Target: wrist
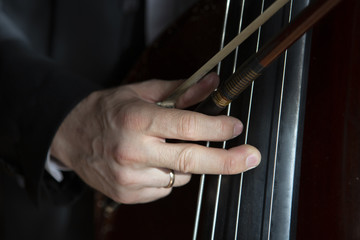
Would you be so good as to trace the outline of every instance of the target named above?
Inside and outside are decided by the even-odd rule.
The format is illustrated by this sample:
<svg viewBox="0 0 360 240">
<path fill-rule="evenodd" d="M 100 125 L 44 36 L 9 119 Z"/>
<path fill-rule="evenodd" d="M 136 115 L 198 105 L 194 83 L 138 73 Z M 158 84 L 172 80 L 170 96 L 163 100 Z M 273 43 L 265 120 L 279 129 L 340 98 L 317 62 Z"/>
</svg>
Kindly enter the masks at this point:
<svg viewBox="0 0 360 240">
<path fill-rule="evenodd" d="M 54 137 L 50 148 L 51 154 L 54 157 L 61 163 L 68 168 L 75 171 L 76 164 L 79 160 L 88 158 L 92 151 L 92 146 L 91 142 L 99 131 L 99 124 L 97 123 L 99 108 L 99 98 L 101 98 L 101 92 L 94 92 L 78 103 L 66 117 L 61 124 Z"/>
</svg>

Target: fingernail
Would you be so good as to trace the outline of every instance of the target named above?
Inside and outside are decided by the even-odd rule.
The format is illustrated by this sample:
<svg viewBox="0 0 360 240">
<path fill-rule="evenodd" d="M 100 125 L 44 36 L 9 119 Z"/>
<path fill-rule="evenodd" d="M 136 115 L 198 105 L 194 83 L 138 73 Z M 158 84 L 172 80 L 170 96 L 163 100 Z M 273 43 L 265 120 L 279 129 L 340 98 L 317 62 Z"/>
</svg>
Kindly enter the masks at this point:
<svg viewBox="0 0 360 240">
<path fill-rule="evenodd" d="M 241 134 L 241 133 L 243 129 L 243 125 L 240 123 L 236 123 L 234 127 L 234 130 L 233 137 L 236 137 Z"/>
<path fill-rule="evenodd" d="M 249 155 L 251 156 L 248 156 L 246 160 L 246 164 L 247 170 L 249 170 L 256 167 L 259 164 L 260 160 L 258 157 L 259 156 L 253 155 Z"/>
</svg>

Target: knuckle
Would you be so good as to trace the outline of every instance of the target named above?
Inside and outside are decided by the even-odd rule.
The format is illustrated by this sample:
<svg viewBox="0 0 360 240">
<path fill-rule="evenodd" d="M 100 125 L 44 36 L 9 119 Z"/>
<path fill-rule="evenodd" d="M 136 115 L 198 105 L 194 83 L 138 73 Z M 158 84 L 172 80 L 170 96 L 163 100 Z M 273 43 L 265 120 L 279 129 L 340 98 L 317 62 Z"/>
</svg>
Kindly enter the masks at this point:
<svg viewBox="0 0 360 240">
<path fill-rule="evenodd" d="M 117 163 L 122 164 L 126 163 L 129 158 L 130 160 L 131 156 L 131 151 L 129 151 L 129 149 L 121 145 L 122 146 L 119 146 L 115 147 L 113 155 L 114 155 L 113 157 Z"/>
<path fill-rule="evenodd" d="M 136 164 L 141 164 L 146 160 L 138 151 L 134 150 L 133 146 L 125 144 L 121 144 L 119 145 L 114 148 L 112 156 L 116 163 L 117 163 L 122 166 L 132 166 Z"/>
<path fill-rule="evenodd" d="M 133 175 L 128 173 L 128 171 L 118 171 L 114 176 L 116 184 L 121 187 L 130 188 L 136 185 L 137 184 L 136 180 L 137 179 L 133 177 Z"/>
<path fill-rule="evenodd" d="M 111 199 L 117 203 L 122 203 L 122 197 L 123 199 L 122 195 L 123 196 L 121 188 L 112 188 L 110 192 L 109 191 L 107 195 L 105 192 L 105 196 L 106 195 Z"/>
<path fill-rule="evenodd" d="M 143 117 L 141 111 L 137 111 L 136 108 L 136 104 L 133 104 L 129 105 L 125 105 L 119 110 L 118 111 L 114 118 L 115 118 L 115 122 L 122 128 L 124 129 L 135 130 L 140 130 L 144 128 L 145 122 L 144 122 L 146 118 Z"/>
<path fill-rule="evenodd" d="M 153 201 L 161 199 L 166 197 L 171 194 L 171 193 L 173 190 L 173 188 L 165 188 L 167 189 L 163 188 L 165 189 L 161 189 L 161 191 L 157 192 L 157 193 L 150 197 L 149 197 L 147 201 Z"/>
<path fill-rule="evenodd" d="M 120 192 L 117 194 L 110 198 L 113 198 L 111 199 L 118 203 L 127 204 L 132 204 L 136 202 L 136 200 L 133 195 L 129 193 L 125 194 L 124 194 L 121 192 Z"/>
<path fill-rule="evenodd" d="M 164 194 L 161 194 L 163 195 L 158 198 L 162 198 L 166 197 L 171 194 L 171 193 L 173 189 L 174 188 L 168 188 L 167 190 L 166 188 Z"/>
<path fill-rule="evenodd" d="M 137 201 L 136 197 L 135 197 L 130 194 L 125 194 L 125 196 L 122 196 L 120 200 L 121 200 L 121 203 L 126 204 L 132 204 L 137 203 Z"/>
<path fill-rule="evenodd" d="M 214 122 L 214 127 L 213 129 L 217 130 L 217 133 L 219 137 L 220 135 L 223 140 L 228 138 L 232 137 L 233 133 L 233 128 L 232 124 L 229 124 L 229 122 L 225 120 L 223 119 L 225 118 L 219 118 L 215 121 Z"/>
<path fill-rule="evenodd" d="M 178 134 L 191 140 L 195 138 L 197 127 L 197 117 L 192 114 L 184 114 L 182 115 L 181 115 L 178 127 Z"/>
<path fill-rule="evenodd" d="M 229 157 L 225 159 L 223 165 L 223 174 L 227 175 L 234 174 L 238 171 L 236 171 L 237 167 L 237 162 L 235 158 L 233 157 Z"/>
<path fill-rule="evenodd" d="M 190 174 L 186 174 L 188 175 L 184 176 L 184 178 L 179 184 L 179 186 L 182 186 L 188 184 L 190 182 L 192 175 Z"/>
<path fill-rule="evenodd" d="M 222 117 L 220 118 L 215 118 L 217 119 L 213 121 L 214 127 L 215 129 L 219 129 L 220 132 L 224 132 L 222 131 L 227 130 L 227 125 L 225 121 L 224 121 Z"/>
<path fill-rule="evenodd" d="M 219 129 L 220 130 L 220 134 L 224 135 L 229 136 L 231 137 L 233 133 L 233 129 L 232 128 L 228 123 L 229 122 L 219 120 L 217 124 L 219 126 L 215 129 Z"/>
<path fill-rule="evenodd" d="M 187 173 L 188 173 L 195 169 L 194 152 L 194 151 L 193 147 L 186 147 L 180 152 L 179 156 L 177 164 L 178 164 L 177 168 L 178 168 L 180 172 Z"/>
<path fill-rule="evenodd" d="M 114 192 L 116 193 L 112 193 L 109 197 L 114 201 L 118 203 L 123 203 L 123 198 L 121 193 L 119 192 Z"/>
</svg>

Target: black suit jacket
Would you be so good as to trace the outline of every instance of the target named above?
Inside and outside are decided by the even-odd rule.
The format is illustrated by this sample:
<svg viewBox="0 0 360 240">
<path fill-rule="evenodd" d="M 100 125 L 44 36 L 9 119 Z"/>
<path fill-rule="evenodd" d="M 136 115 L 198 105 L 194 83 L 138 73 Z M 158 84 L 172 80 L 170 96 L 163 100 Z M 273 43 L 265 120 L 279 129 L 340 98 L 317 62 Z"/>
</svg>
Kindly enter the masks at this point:
<svg viewBox="0 0 360 240">
<path fill-rule="evenodd" d="M 58 127 L 71 109 L 82 99 L 92 92 L 112 85 L 119 82 L 140 52 L 143 45 L 143 2 L 134 0 L 0 0 L 0 107 L 1 111 L 0 124 L 0 166 L 9 172 L 21 176 L 32 198 L 38 200 L 44 197 L 49 198 L 58 203 L 66 203 L 73 200 L 82 187 L 81 181 L 72 173 L 68 174 L 62 183 L 58 184 L 44 172 L 44 163 L 53 137 Z"/>
</svg>

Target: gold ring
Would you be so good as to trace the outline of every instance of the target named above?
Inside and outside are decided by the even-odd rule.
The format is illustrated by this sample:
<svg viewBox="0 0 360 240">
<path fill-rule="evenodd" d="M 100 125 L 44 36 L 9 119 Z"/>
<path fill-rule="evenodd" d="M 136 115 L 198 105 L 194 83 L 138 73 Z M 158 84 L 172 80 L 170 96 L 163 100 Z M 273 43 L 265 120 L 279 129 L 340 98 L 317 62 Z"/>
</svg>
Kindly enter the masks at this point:
<svg viewBox="0 0 360 240">
<path fill-rule="evenodd" d="M 167 186 L 164 188 L 169 188 L 173 187 L 175 180 L 175 175 L 174 170 L 170 170 L 169 174 L 170 178 L 169 182 Z"/>
</svg>

